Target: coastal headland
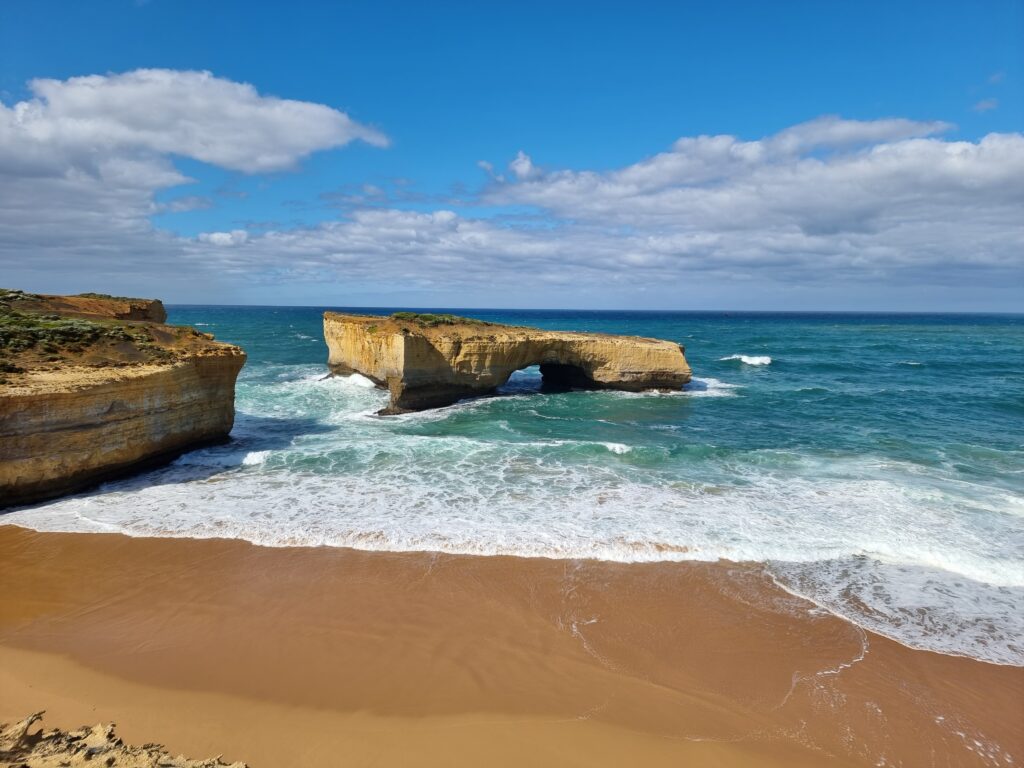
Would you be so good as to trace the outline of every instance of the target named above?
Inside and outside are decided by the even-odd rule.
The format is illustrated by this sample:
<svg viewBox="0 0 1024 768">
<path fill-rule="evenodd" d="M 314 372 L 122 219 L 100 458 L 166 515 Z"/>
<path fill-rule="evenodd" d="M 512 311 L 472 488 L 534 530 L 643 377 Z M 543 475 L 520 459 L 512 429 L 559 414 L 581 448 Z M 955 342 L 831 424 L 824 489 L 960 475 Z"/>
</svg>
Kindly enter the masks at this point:
<svg viewBox="0 0 1024 768">
<path fill-rule="evenodd" d="M 677 389 L 691 379 L 691 371 L 679 343 L 641 337 L 555 331 L 491 323 L 457 316 L 401 312 L 388 316 L 324 313 L 324 334 L 329 350 L 328 365 L 334 373 L 358 373 L 390 391 L 391 400 L 383 415 L 445 406 L 467 397 L 491 394 L 517 370 L 538 365 L 546 387 L 628 390 Z"/>
<path fill-rule="evenodd" d="M 1011 766 L 1024 756 L 1024 669 L 912 649 L 864 630 L 779 589 L 758 565 L 723 562 L 635 563 L 355 551 L 341 548 L 261 547 L 237 540 L 144 539 L 112 534 L 58 534 L 0 525 L 0 721 L 15 721 L 44 708 L 48 724 L 66 729 L 112 720 L 127 743 L 162 742 L 172 754 L 212 755 L 275 768 L 377 765 L 744 766 Z"/>
<path fill-rule="evenodd" d="M 246 355 L 239 347 L 214 341 L 213 337 L 192 328 L 166 325 L 166 313 L 160 301 L 87 294 L 76 296 L 51 296 L 0 289 L 0 507 L 34 502 L 79 490 L 112 477 L 162 463 L 192 448 L 227 438 L 234 420 L 234 383 Z"/>
</svg>

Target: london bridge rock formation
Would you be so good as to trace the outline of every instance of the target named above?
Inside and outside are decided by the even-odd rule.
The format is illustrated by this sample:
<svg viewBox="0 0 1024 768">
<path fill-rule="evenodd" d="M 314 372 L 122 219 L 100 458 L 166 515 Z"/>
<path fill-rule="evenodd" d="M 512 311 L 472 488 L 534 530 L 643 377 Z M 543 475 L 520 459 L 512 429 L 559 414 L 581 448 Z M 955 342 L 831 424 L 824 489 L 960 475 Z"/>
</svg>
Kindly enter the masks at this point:
<svg viewBox="0 0 1024 768">
<path fill-rule="evenodd" d="M 191 328 L 165 325 L 166 315 L 161 302 L 90 294 L 75 296 L 47 296 L 0 289 L 0 507 L 28 503 L 79 490 L 102 480 L 169 460 L 189 449 L 226 438 L 234 422 L 234 381 L 246 358 L 242 350 Z"/>
<path fill-rule="evenodd" d="M 677 389 L 691 379 L 691 372 L 680 344 L 656 339 L 591 333 L 564 332 L 495 324 L 447 315 L 397 313 L 389 317 L 324 313 L 325 338 L 329 349 L 328 365 L 334 373 L 360 373 L 391 392 L 391 401 L 381 414 L 392 414 L 448 405 L 468 396 L 488 394 L 504 384 L 515 370 L 539 364 L 545 384 L 564 387 L 613 389 L 635 391 L 650 389 Z"/>
</svg>

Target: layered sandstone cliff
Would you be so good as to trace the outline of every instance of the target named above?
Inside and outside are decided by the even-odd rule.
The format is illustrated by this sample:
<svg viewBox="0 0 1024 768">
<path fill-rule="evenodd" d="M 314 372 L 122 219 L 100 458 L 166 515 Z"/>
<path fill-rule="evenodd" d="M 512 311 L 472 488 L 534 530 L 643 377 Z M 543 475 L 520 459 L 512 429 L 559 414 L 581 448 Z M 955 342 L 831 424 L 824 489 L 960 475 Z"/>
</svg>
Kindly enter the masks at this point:
<svg viewBox="0 0 1024 768">
<path fill-rule="evenodd" d="M 166 315 L 160 302 L 97 296 L 55 297 L 0 290 L 0 507 L 33 502 L 78 490 L 112 477 L 167 461 L 188 449 L 227 438 L 234 420 L 234 383 L 246 357 L 243 351 L 190 328 L 164 325 Z"/>
<path fill-rule="evenodd" d="M 501 325 L 450 316 L 401 313 L 387 317 L 326 313 L 324 317 L 324 331 L 329 350 L 328 366 L 336 373 L 358 372 L 391 391 L 390 405 L 381 413 L 392 414 L 447 405 L 468 396 L 488 394 L 504 384 L 514 371 L 539 364 L 545 384 L 566 387 L 630 390 L 677 389 L 690 380 L 691 372 L 682 347 L 674 342 L 639 337 L 552 331 L 533 328 Z"/>
</svg>

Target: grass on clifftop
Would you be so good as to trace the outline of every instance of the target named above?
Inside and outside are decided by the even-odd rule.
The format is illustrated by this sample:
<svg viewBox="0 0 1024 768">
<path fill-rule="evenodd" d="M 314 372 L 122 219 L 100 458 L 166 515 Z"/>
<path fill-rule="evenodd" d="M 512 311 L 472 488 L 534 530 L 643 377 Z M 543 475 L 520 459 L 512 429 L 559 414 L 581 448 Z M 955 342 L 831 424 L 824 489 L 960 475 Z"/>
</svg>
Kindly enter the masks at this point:
<svg viewBox="0 0 1024 768">
<path fill-rule="evenodd" d="M 137 303 L 149 301 L 147 299 L 143 299 L 105 294 L 92 292 L 88 292 L 84 293 L 76 294 L 76 297 L 109 300 L 125 302 L 135 302 Z"/>
<path fill-rule="evenodd" d="M 10 383 L 4 374 L 23 373 L 27 367 L 36 367 L 40 364 L 60 364 L 97 355 L 103 359 L 105 350 L 116 349 L 116 345 L 121 344 L 123 350 L 133 350 L 129 355 L 138 357 L 138 362 L 165 362 L 173 359 L 175 355 L 155 342 L 146 328 L 119 323 L 101 323 L 83 319 L 61 317 L 57 315 L 34 315 L 0 307 L 0 384 Z M 122 357 L 124 353 L 115 354 L 115 358 Z M 106 364 L 115 364 L 111 358 Z"/>
<path fill-rule="evenodd" d="M 448 314 L 439 314 L 408 312 L 396 312 L 391 315 L 392 319 L 400 321 L 411 322 L 423 327 L 431 328 L 443 325 L 474 324 L 483 325 L 491 324 L 485 321 Z"/>
<path fill-rule="evenodd" d="M 106 325 L 84 319 L 64 318 L 54 314 L 37 315 L 0 308 L 0 351 L 19 352 L 39 345 L 76 346 L 86 346 L 105 337 L 117 341 L 149 342 L 148 334 L 133 333 L 122 325 Z"/>
<path fill-rule="evenodd" d="M 10 383 L 9 376 L 24 373 L 28 369 L 57 366 L 73 363 L 92 365 L 112 365 L 171 361 L 176 355 L 156 340 L 150 332 L 149 324 L 128 322 L 112 319 L 92 319 L 69 317 L 51 310 L 44 297 L 16 290 L 0 289 L 0 384 Z"/>
<path fill-rule="evenodd" d="M 150 301 L 97 294 L 81 294 L 77 296 L 56 296 L 33 294 L 18 290 L 0 288 L 0 385 L 17 384 L 21 375 L 40 370 L 52 371 L 67 368 L 107 368 L 170 363 L 192 354 L 206 354 L 212 347 L 213 336 L 187 326 L 173 326 L 150 320 L 135 320 L 117 316 L 123 307 L 99 307 L 97 312 L 79 312 L 79 308 L 91 310 L 94 299 L 136 302 Z M 74 302 L 83 297 L 89 301 Z"/>
<path fill-rule="evenodd" d="M 0 304 L 12 301 L 37 301 L 43 298 L 39 295 L 25 292 L 21 290 L 0 288 Z M 76 297 L 107 300 L 126 302 L 145 302 L 149 300 L 130 297 L 117 296 L 106 294 L 90 292 L 73 295 Z"/>
</svg>

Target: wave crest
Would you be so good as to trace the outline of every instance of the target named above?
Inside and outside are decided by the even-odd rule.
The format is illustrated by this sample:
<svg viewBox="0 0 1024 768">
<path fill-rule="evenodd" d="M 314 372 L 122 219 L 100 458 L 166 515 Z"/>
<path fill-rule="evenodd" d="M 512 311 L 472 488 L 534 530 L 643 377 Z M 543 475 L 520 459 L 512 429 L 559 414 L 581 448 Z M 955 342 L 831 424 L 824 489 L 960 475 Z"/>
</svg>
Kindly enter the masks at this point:
<svg viewBox="0 0 1024 768">
<path fill-rule="evenodd" d="M 769 356 L 752 356 L 737 354 L 735 354 L 720 358 L 720 361 L 730 361 L 737 360 L 747 365 L 756 366 L 763 366 L 770 365 L 773 359 Z"/>
</svg>

